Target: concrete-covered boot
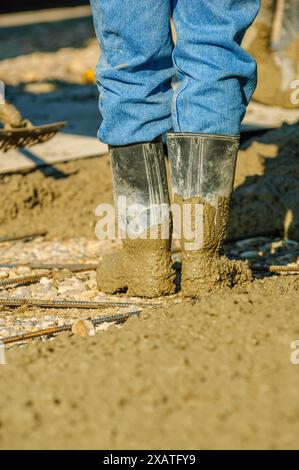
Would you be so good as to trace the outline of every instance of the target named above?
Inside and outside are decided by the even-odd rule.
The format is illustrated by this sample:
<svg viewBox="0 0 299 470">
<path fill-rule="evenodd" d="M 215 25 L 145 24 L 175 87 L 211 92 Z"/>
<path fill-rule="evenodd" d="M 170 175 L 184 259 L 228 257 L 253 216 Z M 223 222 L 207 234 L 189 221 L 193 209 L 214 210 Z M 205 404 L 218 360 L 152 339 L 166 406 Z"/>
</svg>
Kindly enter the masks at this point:
<svg viewBox="0 0 299 470">
<path fill-rule="evenodd" d="M 182 295 L 195 297 L 203 293 L 222 287 L 231 287 L 235 285 L 252 279 L 252 275 L 247 263 L 239 261 L 232 261 L 221 255 L 221 249 L 226 231 L 231 193 L 232 193 L 239 139 L 235 137 L 187 133 L 171 133 L 167 135 L 174 203 L 174 232 L 176 236 L 180 236 L 182 251 Z M 175 218 L 176 208 L 181 219 Z"/>
<path fill-rule="evenodd" d="M 171 221 L 169 207 L 169 198 L 163 146 L 162 141 L 156 141 L 123 146 L 110 146 L 109 149 L 113 180 L 114 200 L 117 219 L 116 224 L 118 235 L 122 240 L 122 249 L 115 253 L 105 256 L 99 264 L 97 272 L 97 282 L 99 290 L 109 293 L 115 293 L 119 291 L 127 291 L 127 295 L 152 298 L 173 293 L 175 288 L 170 251 L 171 243 Z"/>
<path fill-rule="evenodd" d="M 251 27 L 247 32 L 242 46 L 257 60 L 258 70 L 258 82 L 254 97 L 255 100 L 264 104 L 281 106 L 287 108 L 299 108 L 299 98 L 298 85 L 297 81 L 299 76 L 299 7 L 298 0 L 262 0 L 262 4 L 261 9 L 255 21 Z"/>
</svg>

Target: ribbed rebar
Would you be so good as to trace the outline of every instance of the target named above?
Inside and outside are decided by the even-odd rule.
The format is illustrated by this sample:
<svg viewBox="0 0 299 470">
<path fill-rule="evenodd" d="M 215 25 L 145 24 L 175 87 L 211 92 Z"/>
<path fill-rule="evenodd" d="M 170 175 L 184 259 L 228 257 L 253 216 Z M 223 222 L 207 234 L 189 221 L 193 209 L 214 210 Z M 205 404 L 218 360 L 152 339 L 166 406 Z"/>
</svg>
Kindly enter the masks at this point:
<svg viewBox="0 0 299 470">
<path fill-rule="evenodd" d="M 36 331 L 12 336 L 4 339 L 0 342 L 5 345 L 28 340 L 47 335 L 52 335 L 67 331 L 71 331 L 73 323 L 71 324 L 43 329 Z M 95 327 L 103 323 L 122 322 L 126 321 L 129 317 L 136 316 L 140 315 L 141 311 L 132 312 L 121 314 L 117 314 L 109 316 L 108 315 L 102 316 L 92 320 L 90 320 Z"/>
<path fill-rule="evenodd" d="M 37 282 L 44 277 L 48 278 L 52 277 L 54 273 L 52 272 L 56 269 L 49 267 L 50 265 L 43 265 L 46 266 L 44 269 L 52 269 L 54 270 L 47 273 L 39 274 L 33 274 L 25 276 L 21 276 L 4 280 L 0 280 L 0 287 L 16 285 L 28 283 L 33 283 Z M 74 265 L 70 271 L 74 273 L 82 272 L 91 270 L 96 269 L 96 265 L 81 265 L 77 264 L 79 265 Z M 66 269 L 65 267 L 61 267 L 57 269 Z M 39 268 L 34 267 L 31 269 L 43 269 Z"/>
<path fill-rule="evenodd" d="M 43 230 L 39 231 L 37 231 L 33 233 L 25 234 L 0 237 L 0 243 L 5 242 L 11 241 L 24 240 L 31 239 L 46 235 L 47 231 Z"/>
<path fill-rule="evenodd" d="M 0 280 L 0 287 L 4 287 L 14 285 L 30 283 L 38 282 L 42 277 L 48 277 L 48 274 L 35 274 L 37 275 L 19 276 L 19 277 L 2 280 Z"/>
<path fill-rule="evenodd" d="M 35 269 L 37 270 L 41 269 L 46 270 L 67 270 L 75 272 L 87 271 L 96 270 L 99 264 L 91 263 L 34 263 L 12 263 L 8 261 L 0 263 L 0 268 L 10 268 L 27 267 L 31 269 Z"/>
<path fill-rule="evenodd" d="M 16 298 L 0 298 L 0 305 L 8 307 L 17 307 L 25 305 L 29 307 L 54 308 L 66 308 L 89 309 L 95 309 L 113 307 L 129 307 L 133 306 L 146 307 L 158 307 L 160 304 L 146 303 L 135 302 L 105 301 L 83 301 L 63 299 L 61 300 L 37 299 L 30 299 L 26 298 L 22 299 Z"/>
</svg>

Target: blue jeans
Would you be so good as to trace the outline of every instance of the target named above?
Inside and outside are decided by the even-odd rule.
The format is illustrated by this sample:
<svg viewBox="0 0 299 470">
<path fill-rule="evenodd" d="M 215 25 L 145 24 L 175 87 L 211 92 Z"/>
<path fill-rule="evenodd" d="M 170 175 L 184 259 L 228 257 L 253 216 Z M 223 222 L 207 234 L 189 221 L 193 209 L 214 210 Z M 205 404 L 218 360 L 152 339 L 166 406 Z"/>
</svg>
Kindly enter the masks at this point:
<svg viewBox="0 0 299 470">
<path fill-rule="evenodd" d="M 96 70 L 96 78 L 100 94 L 99 105 L 102 120 L 98 135 L 101 141 L 113 145 L 124 145 L 137 142 L 149 141 L 172 129 L 176 132 L 189 132 L 230 135 L 239 135 L 240 125 L 256 85 L 256 64 L 253 58 L 240 47 L 243 36 L 257 14 L 260 6 L 260 0 L 90 0 L 92 8 L 96 32 L 102 52 Z M 177 35 L 177 43 L 173 44 L 169 18 L 172 17 Z M 173 88 L 174 78 L 177 83 Z"/>
</svg>

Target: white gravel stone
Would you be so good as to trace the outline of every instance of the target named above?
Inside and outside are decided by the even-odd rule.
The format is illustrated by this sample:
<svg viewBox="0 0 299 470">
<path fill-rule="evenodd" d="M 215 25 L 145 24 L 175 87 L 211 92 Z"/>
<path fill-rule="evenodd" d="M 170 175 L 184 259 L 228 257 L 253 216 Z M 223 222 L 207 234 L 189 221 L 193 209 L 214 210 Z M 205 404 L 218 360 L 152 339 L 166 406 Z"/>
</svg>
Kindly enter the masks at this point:
<svg viewBox="0 0 299 470">
<path fill-rule="evenodd" d="M 116 324 L 111 322 L 110 323 L 106 322 L 96 326 L 95 328 L 96 332 L 101 331 L 106 331 L 110 326 Z"/>
<path fill-rule="evenodd" d="M 48 286 L 53 285 L 53 280 L 51 279 L 46 277 L 42 277 L 40 280 L 40 284 L 44 286 Z"/>
</svg>

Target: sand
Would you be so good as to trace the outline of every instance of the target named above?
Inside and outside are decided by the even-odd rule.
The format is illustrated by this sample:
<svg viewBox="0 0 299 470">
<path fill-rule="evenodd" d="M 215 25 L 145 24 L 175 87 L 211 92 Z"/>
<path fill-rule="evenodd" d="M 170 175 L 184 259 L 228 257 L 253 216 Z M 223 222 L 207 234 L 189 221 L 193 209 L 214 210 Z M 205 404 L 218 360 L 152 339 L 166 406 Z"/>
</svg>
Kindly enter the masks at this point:
<svg viewBox="0 0 299 470">
<path fill-rule="evenodd" d="M 95 210 L 98 204 L 104 203 L 113 203 L 110 166 L 108 156 L 96 158 L 58 164 L 53 167 L 45 167 L 27 174 L 6 175 L 0 177 L 0 185 L 3 199 L 0 210 L 0 233 L 4 235 L 8 234 L 30 232 L 40 229 L 47 229 L 49 238 L 57 237 L 62 238 L 66 237 L 85 236 L 95 239 L 95 224 L 97 220 Z"/>
<path fill-rule="evenodd" d="M 205 296 L 198 302 L 171 303 L 163 308 L 155 310 L 148 309 L 139 319 L 130 319 L 121 330 L 113 327 L 94 338 L 79 338 L 65 334 L 53 342 L 35 345 L 7 353 L 7 366 L 0 367 L 0 445 L 2 449 L 13 448 L 70 449 L 81 448 L 138 449 L 155 448 L 216 449 L 220 448 L 259 449 L 298 448 L 299 413 L 298 402 L 299 375 L 295 365 L 290 364 L 290 343 L 298 337 L 298 277 L 290 277 L 255 282 L 250 289 Z"/>
<path fill-rule="evenodd" d="M 175 449 L 179 448 L 230 449 L 298 449 L 299 414 L 298 399 L 299 375 L 296 365 L 291 364 L 291 343 L 299 337 L 298 275 L 257 279 L 237 287 L 203 295 L 196 302 L 184 299 L 178 293 L 163 301 L 163 306 L 157 309 L 147 309 L 140 318 L 132 318 L 121 328 L 113 326 L 93 337 L 83 338 L 63 334 L 51 342 L 35 342 L 23 348 L 6 351 L 6 366 L 0 365 L 0 449 L 118 449 Z M 18 174 L 1 177 L 0 236 L 47 229 L 47 240 L 61 240 L 79 236 L 95 240 L 95 208 L 100 203 L 112 202 L 111 174 L 107 155 L 98 158 L 59 164 L 54 168 L 44 167 L 26 175 Z M 235 191 L 232 199 L 228 237 L 239 237 L 276 232 L 299 241 L 299 201 L 298 146 L 299 124 L 285 127 L 257 139 L 239 154 Z M 95 63 L 98 51 L 88 19 L 88 27 L 65 27 L 65 23 L 37 30 L 29 37 L 27 27 L 18 34 L 5 34 L 1 47 L 6 61 L 2 61 L 0 73 L 8 84 L 30 83 L 35 80 L 57 79 L 81 84 L 84 72 Z M 140 269 L 140 283 L 144 282 L 145 273 Z M 67 46 L 79 48 L 70 51 Z"/>
</svg>

